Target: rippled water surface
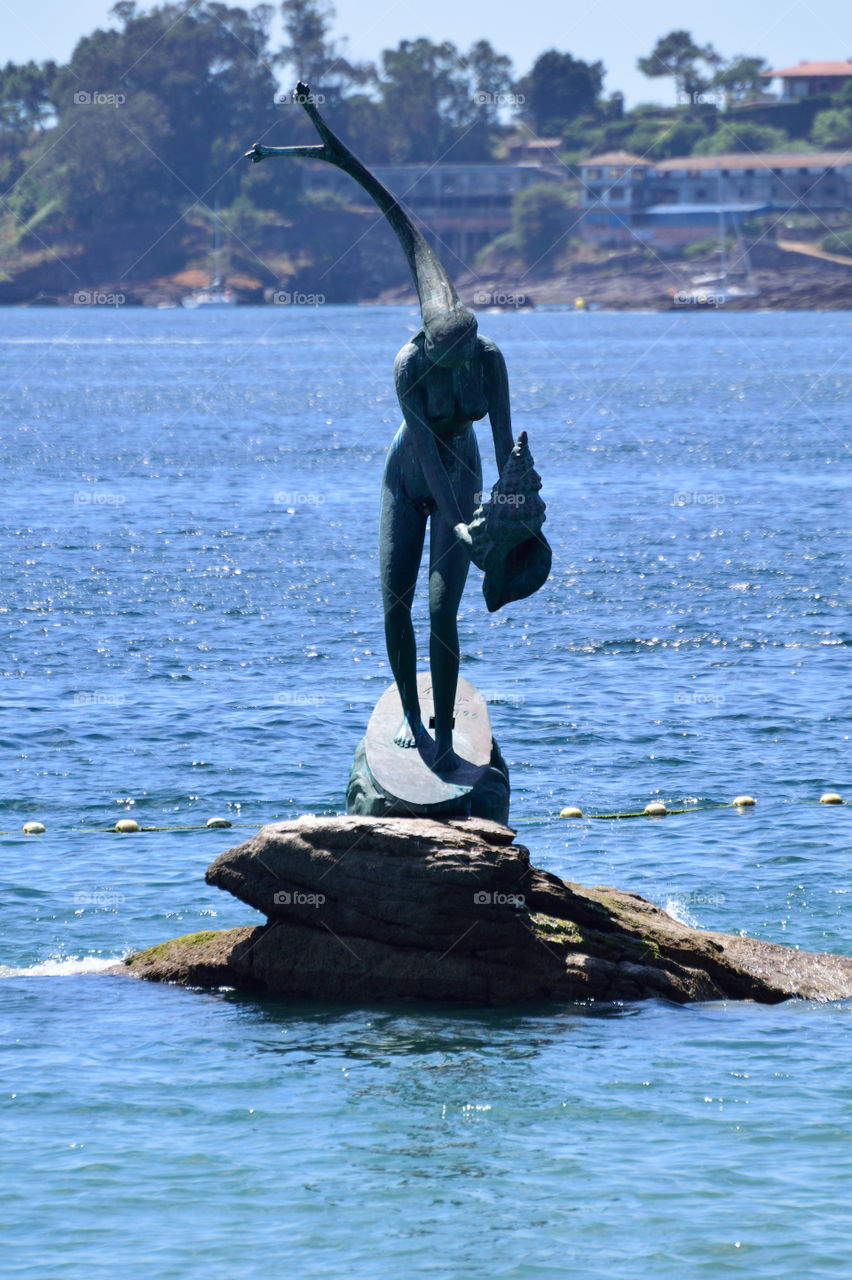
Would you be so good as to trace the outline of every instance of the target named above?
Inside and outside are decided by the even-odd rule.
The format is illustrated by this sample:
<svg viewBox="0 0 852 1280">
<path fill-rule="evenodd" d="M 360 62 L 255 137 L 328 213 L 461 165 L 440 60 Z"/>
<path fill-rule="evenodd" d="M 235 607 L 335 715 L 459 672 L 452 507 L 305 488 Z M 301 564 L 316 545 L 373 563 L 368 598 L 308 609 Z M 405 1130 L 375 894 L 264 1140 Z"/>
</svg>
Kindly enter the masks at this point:
<svg viewBox="0 0 852 1280">
<path fill-rule="evenodd" d="M 848 1276 L 851 1100 L 849 1006 L 631 1006 L 492 1011 L 396 1006 L 356 1010 L 149 986 L 96 972 L 129 950 L 189 931 L 255 921 L 250 909 L 203 884 L 204 867 L 234 838 L 201 828 L 119 837 L 108 830 L 126 812 L 148 827 L 197 828 L 213 813 L 230 817 L 239 839 L 270 818 L 340 811 L 352 752 L 390 675 L 383 649 L 376 560 L 379 475 L 399 417 L 391 377 L 394 353 L 418 322 L 412 309 L 290 308 L 215 313 L 115 309 L 0 310 L 2 414 L 0 824 L 3 934 L 0 940 L 0 1121 L 7 1174 L 0 1214 L 0 1271 L 67 1280 L 250 1280 L 276 1273 L 342 1277 Z M 526 428 L 544 484 L 555 570 L 539 595 L 489 616 L 473 570 L 460 617 L 463 671 L 484 692 L 512 778 L 512 819 L 537 864 L 566 877 L 638 890 L 691 923 L 852 954 L 850 809 L 817 804 L 826 789 L 851 797 L 850 317 L 846 315 L 537 313 L 480 317 L 508 359 L 516 429 Z M 559 821 L 563 804 L 596 814 L 727 802 L 747 791 L 759 804 L 651 819 Z M 488 484 L 495 478 L 487 424 L 478 425 Z M 40 839 L 19 834 L 35 818 L 48 827 Z M 425 592 L 415 611 L 425 655 Z"/>
</svg>

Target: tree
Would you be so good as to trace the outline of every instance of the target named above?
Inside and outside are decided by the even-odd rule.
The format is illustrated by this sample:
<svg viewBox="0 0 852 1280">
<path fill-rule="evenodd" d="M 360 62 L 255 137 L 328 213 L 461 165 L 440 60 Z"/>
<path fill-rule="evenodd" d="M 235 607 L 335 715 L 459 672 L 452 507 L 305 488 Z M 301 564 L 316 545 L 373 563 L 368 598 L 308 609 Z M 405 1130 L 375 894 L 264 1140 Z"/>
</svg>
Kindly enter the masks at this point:
<svg viewBox="0 0 852 1280">
<path fill-rule="evenodd" d="M 816 113 L 811 130 L 811 141 L 818 147 L 828 149 L 852 147 L 852 107 L 843 109 L 830 109 Z"/>
<path fill-rule="evenodd" d="M 852 107 L 852 79 L 845 81 L 840 89 L 831 96 L 832 105 L 837 108 Z"/>
<path fill-rule="evenodd" d="M 499 113 L 502 107 L 514 105 L 512 91 L 512 60 L 506 55 L 497 53 L 487 40 L 480 40 L 472 45 L 462 60 L 462 65 L 467 74 L 473 110 L 470 116 L 489 131 L 499 128 Z"/>
<path fill-rule="evenodd" d="M 704 137 L 706 132 L 701 123 L 688 120 L 677 120 L 676 122 L 665 127 L 657 134 L 648 148 L 647 155 L 655 159 L 670 158 L 692 154 L 698 142 Z M 636 150 L 635 146 L 628 144 L 628 150 Z"/>
<path fill-rule="evenodd" d="M 50 89 L 56 75 L 56 64 L 51 61 L 41 65 L 31 62 L 19 65 L 9 62 L 0 70 L 0 133 L 17 133 L 25 139 L 31 130 L 42 128 L 46 119 L 54 112 Z"/>
<path fill-rule="evenodd" d="M 186 212 L 200 203 L 210 207 L 217 196 L 225 205 L 236 197 L 246 170 L 240 161 L 247 144 L 275 121 L 275 82 L 266 32 L 273 11 L 263 4 L 250 12 L 210 0 L 190 7 L 169 3 L 143 13 L 129 0 L 114 8 L 118 29 L 95 31 L 79 41 L 66 68 L 25 68 L 26 74 L 5 78 L 7 115 L 33 127 L 13 166 L 2 165 L 16 182 L 6 201 L 18 218 L 59 236 L 83 231 L 95 257 L 126 246 L 128 262 L 139 259 L 139 244 L 156 247 Z M 50 106 L 57 117 L 56 125 L 39 134 L 40 122 Z"/>
<path fill-rule="evenodd" d="M 170 128 L 162 103 L 147 93 L 136 93 L 131 101 L 120 108 L 92 103 L 77 103 L 76 116 L 47 133 L 34 153 L 27 181 L 18 183 L 8 199 L 9 206 L 25 223 L 47 205 L 54 204 L 65 228 L 89 233 L 99 227 L 110 228 L 119 236 L 128 223 L 159 216 L 173 217 L 184 192 L 178 182 L 164 171 L 156 153 L 166 147 Z"/>
<path fill-rule="evenodd" d="M 835 254 L 841 254 L 852 257 L 852 231 L 848 230 L 826 234 L 820 240 L 820 247 L 827 252 Z"/>
<path fill-rule="evenodd" d="M 345 56 L 339 43 L 329 37 L 335 10 L 331 0 L 283 0 L 281 7 L 287 41 L 275 59 L 288 66 L 293 88 L 298 80 L 305 82 L 317 96 L 322 95 L 323 105 L 335 107 L 353 87 L 365 84 L 374 70 L 368 64 L 353 64 Z"/>
<path fill-rule="evenodd" d="M 738 120 L 735 126 L 723 121 L 714 133 L 698 142 L 692 154 L 701 155 L 712 155 L 743 152 L 763 152 L 782 151 L 789 145 L 790 139 L 784 130 L 770 126 L 761 125 L 744 120 Z"/>
<path fill-rule="evenodd" d="M 385 49 L 381 55 L 382 74 L 378 80 L 383 115 L 390 132 L 392 157 L 396 162 L 443 159 L 450 143 L 445 126 L 448 119 L 454 119 L 464 94 L 464 86 L 460 78 L 458 52 L 452 43 L 435 44 L 426 37 L 414 41 L 404 40 L 394 49 Z"/>
<path fill-rule="evenodd" d="M 761 77 L 761 73 L 768 68 L 768 64 L 764 58 L 744 55 L 738 55 L 719 67 L 712 80 L 712 85 L 723 88 L 729 101 L 738 102 L 748 101 L 760 97 L 765 83 Z"/>
<path fill-rule="evenodd" d="M 41 66 L 32 61 L 19 65 L 9 62 L 0 71 L 0 190 L 7 193 L 24 173 L 27 167 L 24 153 L 34 134 L 42 132 L 49 117 L 55 114 L 51 93 L 51 88 L 56 76 L 56 65 L 51 61 Z"/>
<path fill-rule="evenodd" d="M 521 115 L 539 135 L 561 133 L 573 119 L 593 111 L 601 92 L 605 69 L 602 62 L 587 63 L 566 53 L 552 49 L 539 56 L 529 73 L 518 82 L 516 89 L 518 96 L 523 98 Z"/>
<path fill-rule="evenodd" d="M 451 160 L 458 161 L 490 159 L 492 139 L 499 126 L 498 114 L 511 84 L 511 60 L 496 52 L 487 41 L 476 42 L 466 54 L 461 54 L 451 42 L 436 44 L 424 37 L 413 41 L 404 40 L 394 49 L 384 50 L 381 56 L 381 74 L 376 77 L 384 129 L 389 140 L 390 156 L 395 162 Z"/>
<path fill-rule="evenodd" d="M 552 182 L 543 182 L 530 185 L 515 196 L 512 207 L 513 237 L 524 262 L 529 269 L 545 270 L 552 266 L 566 246 L 566 240 L 571 227 L 568 197 L 562 186 Z"/>
<path fill-rule="evenodd" d="M 225 200 L 236 197 L 242 171 L 234 165 L 247 143 L 275 121 L 273 57 L 268 47 L 268 26 L 273 12 L 268 5 L 249 11 L 210 1 L 189 7 L 170 3 L 140 14 L 130 2 L 117 5 L 114 12 L 122 25 L 118 31 L 98 30 L 78 42 L 68 68 L 59 75 L 60 126 L 75 121 L 75 94 L 99 91 L 123 96 L 119 114 L 130 106 L 136 94 L 149 94 L 158 100 L 168 123 L 155 153 L 165 174 L 183 184 L 188 203 L 222 183 Z M 118 176 L 118 180 L 133 180 L 129 174 Z"/>
<path fill-rule="evenodd" d="M 702 48 L 695 43 L 690 33 L 684 30 L 676 30 L 658 40 L 650 55 L 637 59 L 637 67 L 645 75 L 652 78 L 661 77 L 670 77 L 674 78 L 680 101 L 691 102 L 709 85 L 710 77 L 698 70 L 698 63 L 703 62 L 711 68 L 716 68 L 722 60 L 710 44 Z"/>
</svg>

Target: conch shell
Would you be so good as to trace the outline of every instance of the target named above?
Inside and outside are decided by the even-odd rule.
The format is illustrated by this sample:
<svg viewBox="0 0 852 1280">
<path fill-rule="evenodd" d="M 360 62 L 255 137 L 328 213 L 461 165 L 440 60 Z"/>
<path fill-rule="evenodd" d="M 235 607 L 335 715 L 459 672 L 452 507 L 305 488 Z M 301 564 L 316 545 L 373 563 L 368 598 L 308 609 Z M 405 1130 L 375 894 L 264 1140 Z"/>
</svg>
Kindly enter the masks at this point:
<svg viewBox="0 0 852 1280">
<path fill-rule="evenodd" d="M 545 517 L 545 504 L 539 495 L 541 480 L 534 467 L 526 432 L 521 432 L 498 480 L 492 488 L 490 501 L 478 506 L 468 526 L 472 544 L 471 559 L 484 573 L 483 592 L 489 612 L 494 612 L 505 604 L 531 595 L 543 585 L 551 571 L 552 551 L 541 530 Z"/>
</svg>

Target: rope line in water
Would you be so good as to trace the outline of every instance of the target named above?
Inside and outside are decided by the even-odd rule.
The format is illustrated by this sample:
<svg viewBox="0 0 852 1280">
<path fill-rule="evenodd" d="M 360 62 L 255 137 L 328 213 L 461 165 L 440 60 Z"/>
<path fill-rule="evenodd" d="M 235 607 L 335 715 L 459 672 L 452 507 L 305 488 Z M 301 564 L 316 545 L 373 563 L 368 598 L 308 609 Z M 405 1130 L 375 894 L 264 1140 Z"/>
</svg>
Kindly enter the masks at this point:
<svg viewBox="0 0 852 1280">
<path fill-rule="evenodd" d="M 731 803 L 719 803 L 696 806 L 687 806 L 679 808 L 670 808 L 664 805 L 658 810 L 647 808 L 642 810 L 622 812 L 602 813 L 583 815 L 591 818 L 601 820 L 612 820 L 634 818 L 648 816 L 664 816 L 721 809 L 748 807 L 752 806 L 737 806 Z"/>
<path fill-rule="evenodd" d="M 669 808 L 661 801 L 652 801 L 642 810 L 605 813 L 584 814 L 579 808 L 569 807 L 560 812 L 559 818 L 575 818 L 586 817 L 599 820 L 614 820 L 645 817 L 660 817 L 680 814 L 704 812 L 721 809 L 735 809 L 740 811 L 755 807 L 757 802 L 753 796 L 736 796 L 732 802 L 685 806 L 678 808 Z M 829 792 L 823 794 L 818 801 L 807 799 L 790 801 L 791 804 L 811 806 L 817 804 L 832 806 L 841 806 L 851 803 L 845 800 L 837 793 Z"/>
<path fill-rule="evenodd" d="M 645 817 L 660 817 L 727 809 L 742 810 L 756 806 L 756 800 L 750 796 L 738 796 L 731 802 L 684 806 L 670 809 L 661 801 L 651 801 L 641 810 L 584 814 L 580 808 L 571 806 L 562 809 L 558 815 L 560 819 L 585 818 L 596 820 L 618 820 Z M 112 827 L 71 827 L 66 830 L 74 834 L 106 834 L 163 833 L 231 829 L 259 830 L 270 823 L 236 823 L 224 818 L 213 817 L 203 824 L 167 826 L 142 826 L 134 818 L 119 819 Z M 795 800 L 787 803 L 802 805 L 848 806 L 852 802 L 846 801 L 836 792 L 826 792 L 817 800 Z M 47 827 L 39 821 L 27 821 L 20 830 L 0 831 L 0 836 L 37 835 L 46 834 Z M 554 820 L 557 815 L 547 815 L 543 818 L 524 818 L 515 820 L 514 826 L 526 825 Z M 286 821 L 278 818 L 271 821 Z"/>
</svg>

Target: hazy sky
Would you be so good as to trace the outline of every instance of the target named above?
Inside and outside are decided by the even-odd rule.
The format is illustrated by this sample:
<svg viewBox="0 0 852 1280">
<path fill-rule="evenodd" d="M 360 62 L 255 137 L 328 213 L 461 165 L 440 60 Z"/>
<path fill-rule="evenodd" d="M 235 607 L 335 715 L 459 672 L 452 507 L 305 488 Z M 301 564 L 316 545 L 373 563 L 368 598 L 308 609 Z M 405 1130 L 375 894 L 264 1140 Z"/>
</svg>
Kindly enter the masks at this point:
<svg viewBox="0 0 852 1280">
<path fill-rule="evenodd" d="M 671 81 L 650 81 L 635 70 L 636 57 L 649 52 L 658 37 L 678 28 L 688 29 L 699 44 L 712 43 L 724 56 L 745 53 L 765 56 L 773 66 L 785 66 L 804 60 L 852 58 L 852 4 L 847 0 L 717 0 L 710 4 L 684 5 L 682 0 L 656 0 L 642 5 L 635 0 L 590 0 L 574 5 L 554 0 L 430 0 L 427 5 L 408 0 L 337 0 L 335 35 L 348 38 L 347 54 L 357 60 L 376 60 L 382 49 L 424 34 L 435 41 L 450 39 L 464 50 L 476 39 L 487 38 L 498 51 L 509 55 L 519 76 L 528 70 L 537 55 L 551 46 L 591 61 L 602 59 L 607 71 L 605 92 L 623 91 L 630 106 L 641 100 L 674 103 L 675 91 Z M 112 0 L 0 0 L 0 63 L 10 60 L 67 60 L 78 38 L 99 26 L 112 25 L 108 15 Z"/>
</svg>

